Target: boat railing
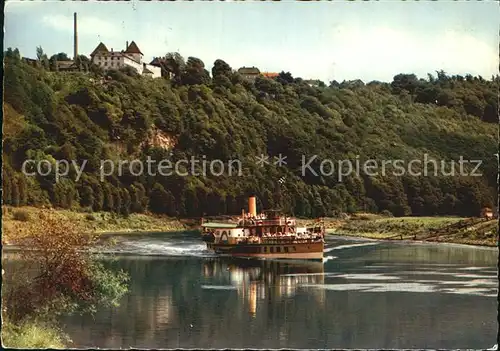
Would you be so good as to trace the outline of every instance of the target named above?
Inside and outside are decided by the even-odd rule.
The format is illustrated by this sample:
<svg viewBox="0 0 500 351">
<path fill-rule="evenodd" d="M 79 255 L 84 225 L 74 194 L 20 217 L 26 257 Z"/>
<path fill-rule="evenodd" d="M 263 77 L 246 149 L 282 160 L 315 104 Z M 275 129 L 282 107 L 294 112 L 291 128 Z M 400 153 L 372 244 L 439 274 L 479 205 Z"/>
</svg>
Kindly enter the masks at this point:
<svg viewBox="0 0 500 351">
<path fill-rule="evenodd" d="M 293 244 L 312 243 L 324 240 L 322 236 L 318 235 L 318 236 L 304 238 L 304 237 L 289 236 L 273 237 L 249 237 L 240 239 L 239 242 L 243 244 Z"/>
</svg>

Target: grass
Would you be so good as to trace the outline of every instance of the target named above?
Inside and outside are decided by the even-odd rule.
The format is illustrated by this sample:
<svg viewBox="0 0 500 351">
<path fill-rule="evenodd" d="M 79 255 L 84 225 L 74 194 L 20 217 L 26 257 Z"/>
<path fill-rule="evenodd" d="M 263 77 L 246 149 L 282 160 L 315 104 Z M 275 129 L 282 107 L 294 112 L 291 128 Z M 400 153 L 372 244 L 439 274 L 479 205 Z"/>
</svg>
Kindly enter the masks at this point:
<svg viewBox="0 0 500 351">
<path fill-rule="evenodd" d="M 453 226 L 467 219 L 459 217 L 401 217 L 385 218 L 375 217 L 359 219 L 357 215 L 356 217 L 343 221 L 327 231 L 333 234 L 355 236 L 377 239 L 422 240 L 428 240 L 439 242 L 446 242 L 479 245 L 496 246 L 497 242 L 497 229 L 498 223 L 495 219 L 489 221 L 476 219 L 463 228 L 457 228 Z"/>
<path fill-rule="evenodd" d="M 29 229 L 40 213 L 44 211 L 49 211 L 56 215 L 70 220 L 83 231 L 89 233 L 121 233 L 154 232 L 181 231 L 186 229 L 186 225 L 179 220 L 164 216 L 159 216 L 151 214 L 132 214 L 127 218 L 107 212 L 101 212 L 87 213 L 68 210 L 52 209 L 44 209 L 32 207 L 24 207 L 17 209 L 3 205 L 2 232 L 2 242 L 8 244 L 29 236 Z M 23 220 L 16 219 L 17 212 L 22 212 Z"/>
<path fill-rule="evenodd" d="M 2 343 L 4 347 L 24 349 L 41 349 L 52 348 L 63 349 L 67 346 L 65 344 L 70 341 L 68 338 L 57 329 L 34 321 L 27 321 L 19 325 L 14 325 L 9 322 L 4 321 L 2 327 Z"/>
</svg>

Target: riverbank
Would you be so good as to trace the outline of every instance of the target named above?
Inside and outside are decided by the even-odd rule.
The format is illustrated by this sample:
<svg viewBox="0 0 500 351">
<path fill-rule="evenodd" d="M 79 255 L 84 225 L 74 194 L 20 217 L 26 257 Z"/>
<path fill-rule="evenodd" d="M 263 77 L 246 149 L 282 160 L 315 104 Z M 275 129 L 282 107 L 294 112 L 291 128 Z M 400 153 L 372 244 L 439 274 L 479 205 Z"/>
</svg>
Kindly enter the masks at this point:
<svg viewBox="0 0 500 351">
<path fill-rule="evenodd" d="M 383 240 L 410 240 L 425 241 L 487 246 L 497 246 L 498 221 L 479 218 L 445 217 L 386 217 L 375 214 L 357 214 L 345 219 L 325 218 L 324 222 L 328 233 L 332 234 Z M 89 213 L 56 209 L 43 209 L 31 207 L 16 207 L 2 206 L 2 243 L 6 245 L 13 244 L 17 241 L 29 235 L 29 229 L 41 212 L 49 212 L 62 218 L 69 219 L 83 232 L 107 235 L 118 234 L 140 235 L 144 233 L 182 231 L 195 228 L 199 221 L 186 220 L 151 214 L 131 214 L 128 218 L 107 212 L 99 212 Z M 312 219 L 298 219 L 298 226 L 304 226 L 314 223 Z"/>
<path fill-rule="evenodd" d="M 441 217 L 400 217 L 390 218 L 373 215 L 366 215 L 364 216 L 357 216 L 350 219 L 342 220 L 326 220 L 327 232 L 330 234 L 351 236 L 382 240 L 395 240 L 441 242 L 472 245 L 487 246 L 497 246 L 498 234 L 498 222 L 496 219 L 490 220 L 479 218 Z"/>
<path fill-rule="evenodd" d="M 86 233 L 109 234 L 133 234 L 149 232 L 158 232 L 181 231 L 188 229 L 192 226 L 192 223 L 169 217 L 150 214 L 132 214 L 126 218 L 109 212 L 99 212 L 87 213 L 68 210 L 52 209 L 44 209 L 32 207 L 16 207 L 2 206 L 2 244 L 7 245 L 12 244 L 30 235 L 30 229 L 41 213 L 48 212 L 63 219 L 69 219 L 81 231 Z"/>
</svg>

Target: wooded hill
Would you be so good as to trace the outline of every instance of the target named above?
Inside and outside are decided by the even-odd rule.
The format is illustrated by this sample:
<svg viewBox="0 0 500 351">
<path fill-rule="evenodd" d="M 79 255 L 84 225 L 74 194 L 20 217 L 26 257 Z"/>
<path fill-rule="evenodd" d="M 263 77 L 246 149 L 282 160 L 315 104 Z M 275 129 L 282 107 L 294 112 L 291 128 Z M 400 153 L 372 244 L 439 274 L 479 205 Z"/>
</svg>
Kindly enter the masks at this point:
<svg viewBox="0 0 500 351">
<path fill-rule="evenodd" d="M 210 75 L 200 59 L 190 57 L 185 62 L 179 54 L 165 56 L 163 69 L 174 74 L 172 79 L 153 79 L 137 75 L 133 70 L 103 71 L 87 62 L 81 72 L 54 72 L 46 58 L 34 65 L 24 62 L 18 51 L 9 49 L 5 54 L 3 141 L 3 202 L 10 205 L 51 205 L 63 208 L 112 211 L 124 214 L 147 211 L 185 217 L 240 213 L 246 206 L 246 196 L 256 194 L 260 208 L 282 207 L 297 216 L 312 217 L 358 211 L 389 212 L 395 215 L 478 215 L 483 207 L 496 205 L 497 160 L 494 154 L 498 151 L 498 78 L 450 76 L 441 71 L 420 80 L 413 74 L 397 74 L 391 83 L 351 81 L 313 87 L 283 71 L 276 79 L 260 77 L 253 83 L 247 81 L 222 60 L 217 60 Z M 303 177 L 301 173 L 302 157 L 319 156 L 311 166 L 318 171 L 321 160 L 368 160 L 423 160 L 424 154 L 433 159 L 446 161 L 446 172 L 450 171 L 450 160 L 482 160 L 481 177 L 436 175 L 420 176 L 388 174 L 384 176 L 350 175 L 339 181 L 337 176 L 315 176 L 309 172 Z M 169 159 L 173 161 L 195 157 L 200 160 L 204 154 L 206 160 L 242 160 L 244 176 L 156 176 L 112 175 L 100 182 L 100 160 Z M 44 176 L 27 177 L 20 172 L 25 159 L 34 159 L 87 161 L 83 176 L 76 182 L 77 173 L 73 168 L 68 176 L 56 182 L 54 172 Z M 281 153 L 287 156 L 287 166 L 258 166 L 255 161 L 263 153 L 275 157 Z M 466 165 L 463 169 L 471 171 L 474 165 Z"/>
</svg>

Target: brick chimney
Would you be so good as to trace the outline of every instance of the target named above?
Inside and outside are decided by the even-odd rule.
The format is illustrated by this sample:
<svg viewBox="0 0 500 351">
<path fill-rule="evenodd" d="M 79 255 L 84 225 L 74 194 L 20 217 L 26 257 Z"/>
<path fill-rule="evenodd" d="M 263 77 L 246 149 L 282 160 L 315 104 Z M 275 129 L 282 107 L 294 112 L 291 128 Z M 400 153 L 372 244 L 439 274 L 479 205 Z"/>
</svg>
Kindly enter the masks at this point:
<svg viewBox="0 0 500 351">
<path fill-rule="evenodd" d="M 75 11 L 74 16 L 74 58 L 73 58 L 75 61 L 78 55 L 78 42 L 77 25 L 77 14 Z"/>
<path fill-rule="evenodd" d="M 126 45 L 125 52 L 127 50 L 129 45 L 128 41 L 126 41 Z"/>
</svg>

